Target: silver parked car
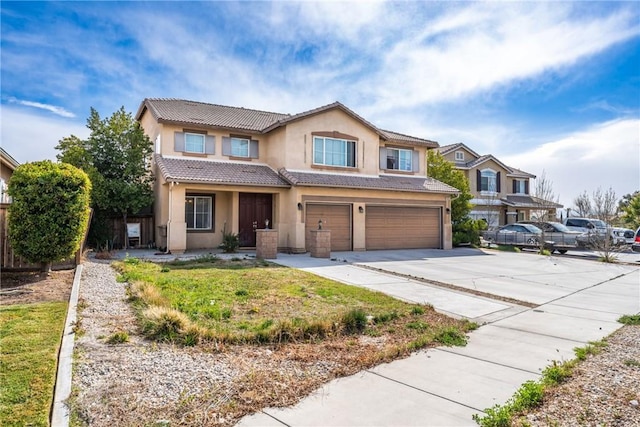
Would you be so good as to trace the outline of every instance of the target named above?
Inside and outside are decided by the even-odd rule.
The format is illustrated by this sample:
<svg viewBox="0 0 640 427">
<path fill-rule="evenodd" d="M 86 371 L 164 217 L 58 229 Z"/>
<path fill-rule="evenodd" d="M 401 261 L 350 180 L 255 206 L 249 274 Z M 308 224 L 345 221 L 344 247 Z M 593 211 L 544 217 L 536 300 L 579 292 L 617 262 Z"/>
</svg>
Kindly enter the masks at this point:
<svg viewBox="0 0 640 427">
<path fill-rule="evenodd" d="M 563 224 L 558 222 L 542 221 L 520 221 L 519 224 L 530 224 L 534 225 L 542 230 L 545 241 L 549 241 L 553 242 L 553 249 L 562 254 L 566 253 L 570 249 L 587 246 L 589 239 L 588 233 L 571 230 Z"/>
<path fill-rule="evenodd" d="M 484 231 L 483 236 L 484 240 L 492 243 L 518 246 L 525 247 L 529 246 L 530 247 L 539 245 L 542 237 L 542 230 L 534 225 L 516 223 L 518 224 L 509 224 L 494 230 Z"/>
</svg>

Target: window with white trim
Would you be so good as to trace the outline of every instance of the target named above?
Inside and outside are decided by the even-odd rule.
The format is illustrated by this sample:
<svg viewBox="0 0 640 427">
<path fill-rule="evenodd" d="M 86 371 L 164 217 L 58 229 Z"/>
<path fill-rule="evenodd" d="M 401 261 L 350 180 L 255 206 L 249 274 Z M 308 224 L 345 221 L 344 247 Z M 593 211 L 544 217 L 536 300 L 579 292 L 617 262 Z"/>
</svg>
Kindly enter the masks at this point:
<svg viewBox="0 0 640 427">
<path fill-rule="evenodd" d="M 205 135 L 203 134 L 189 133 L 185 132 L 185 151 L 193 153 L 205 153 Z"/>
<path fill-rule="evenodd" d="M 387 157 L 387 169 L 405 171 L 409 171 L 409 172 L 413 170 L 413 150 L 402 149 L 388 148 L 386 149 Z"/>
<path fill-rule="evenodd" d="M 343 139 L 333 138 L 327 137 L 313 136 L 313 164 L 346 167 L 356 167 L 356 142 Z"/>
<path fill-rule="evenodd" d="M 480 187 L 481 191 L 496 192 L 496 176 L 497 176 L 496 172 L 490 169 L 486 169 L 481 171 L 481 182 Z"/>
<path fill-rule="evenodd" d="M 231 137 L 231 155 L 235 157 L 249 157 L 250 151 L 249 147 L 250 145 L 250 140 L 245 138 Z"/>
<path fill-rule="evenodd" d="M 455 160 L 458 161 L 464 161 L 464 152 L 462 151 L 456 151 L 455 154 Z"/>
<path fill-rule="evenodd" d="M 188 196 L 185 197 L 185 221 L 187 226 L 187 230 L 212 230 L 212 224 L 213 198 L 210 196 Z"/>
<path fill-rule="evenodd" d="M 526 189 L 525 180 L 517 179 L 515 180 L 514 181 L 514 193 L 517 194 L 526 194 Z"/>
</svg>

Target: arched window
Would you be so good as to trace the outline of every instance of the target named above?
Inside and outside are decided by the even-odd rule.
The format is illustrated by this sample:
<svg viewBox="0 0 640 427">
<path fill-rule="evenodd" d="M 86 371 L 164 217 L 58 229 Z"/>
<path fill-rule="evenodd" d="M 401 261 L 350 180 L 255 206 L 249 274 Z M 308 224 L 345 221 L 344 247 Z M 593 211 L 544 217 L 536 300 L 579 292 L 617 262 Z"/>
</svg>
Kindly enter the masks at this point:
<svg viewBox="0 0 640 427">
<path fill-rule="evenodd" d="M 480 191 L 497 192 L 497 173 L 490 169 L 485 169 L 480 172 Z"/>
</svg>

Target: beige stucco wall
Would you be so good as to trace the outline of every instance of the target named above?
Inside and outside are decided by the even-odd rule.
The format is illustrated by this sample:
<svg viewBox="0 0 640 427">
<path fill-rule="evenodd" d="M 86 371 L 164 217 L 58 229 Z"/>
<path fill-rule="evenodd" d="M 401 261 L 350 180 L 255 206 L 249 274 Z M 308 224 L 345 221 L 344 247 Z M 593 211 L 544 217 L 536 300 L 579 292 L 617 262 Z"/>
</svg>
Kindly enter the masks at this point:
<svg viewBox="0 0 640 427">
<path fill-rule="evenodd" d="M 488 197 L 477 191 L 477 170 L 491 169 L 496 172 L 500 172 L 500 192 L 494 195 L 498 198 L 502 197 L 511 192 L 511 187 L 507 187 L 507 171 L 501 166 L 493 160 L 489 160 L 468 171 L 468 175 L 471 192 L 477 198 Z"/>
</svg>

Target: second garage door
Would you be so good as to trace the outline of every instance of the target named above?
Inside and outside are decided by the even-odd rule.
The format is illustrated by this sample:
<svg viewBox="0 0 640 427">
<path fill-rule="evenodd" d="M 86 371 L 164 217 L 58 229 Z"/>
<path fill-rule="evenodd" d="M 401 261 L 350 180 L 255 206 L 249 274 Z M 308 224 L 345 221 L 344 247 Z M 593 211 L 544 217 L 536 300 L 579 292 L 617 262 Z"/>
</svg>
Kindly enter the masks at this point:
<svg viewBox="0 0 640 427">
<path fill-rule="evenodd" d="M 368 206 L 366 210 L 366 250 L 385 249 L 441 248 L 440 208 L 374 206 Z"/>
<path fill-rule="evenodd" d="M 309 251 L 310 231 L 318 229 L 318 221 L 322 219 L 323 225 L 323 230 L 331 230 L 331 251 L 352 251 L 352 245 L 351 214 L 352 209 L 352 205 L 306 204 L 305 230 L 306 248 Z"/>
</svg>

